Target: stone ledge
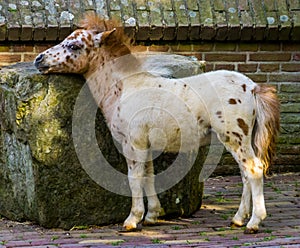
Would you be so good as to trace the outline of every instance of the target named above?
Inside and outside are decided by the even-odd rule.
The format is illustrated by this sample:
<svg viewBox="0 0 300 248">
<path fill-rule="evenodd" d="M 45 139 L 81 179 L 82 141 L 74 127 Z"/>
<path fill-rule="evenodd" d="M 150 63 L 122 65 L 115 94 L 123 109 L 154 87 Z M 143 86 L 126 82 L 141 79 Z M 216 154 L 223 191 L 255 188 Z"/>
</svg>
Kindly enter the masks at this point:
<svg viewBox="0 0 300 248">
<path fill-rule="evenodd" d="M 121 1 L 115 0 L 109 1 L 109 6 L 105 0 L 87 1 L 63 1 L 25 0 L 20 4 L 1 2 L 0 7 L 0 41 L 45 41 L 61 40 L 77 27 L 80 18 L 85 11 L 93 11 L 109 18 L 120 19 L 125 27 L 128 34 L 139 41 L 152 40 L 209 40 L 228 41 L 239 40 L 245 41 L 276 40 L 300 40 L 300 11 L 299 0 L 279 1 L 267 0 L 263 2 L 254 0 L 236 2 L 228 0 L 218 0 L 214 1 L 204 0 L 193 1 L 189 0 L 167 0 L 163 2 L 159 1 L 145 1 L 135 0 Z"/>
</svg>

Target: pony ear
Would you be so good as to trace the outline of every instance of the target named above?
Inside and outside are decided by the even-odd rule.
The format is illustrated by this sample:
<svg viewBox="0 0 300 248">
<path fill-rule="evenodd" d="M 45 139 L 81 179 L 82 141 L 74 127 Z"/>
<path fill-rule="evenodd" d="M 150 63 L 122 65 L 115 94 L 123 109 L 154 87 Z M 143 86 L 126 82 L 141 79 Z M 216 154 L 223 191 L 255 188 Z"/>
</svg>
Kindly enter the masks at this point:
<svg viewBox="0 0 300 248">
<path fill-rule="evenodd" d="M 116 30 L 116 28 L 113 29 L 109 31 L 105 31 L 95 35 L 94 37 L 94 41 L 95 47 L 99 47 L 103 44 L 107 42 L 109 38 Z"/>
</svg>

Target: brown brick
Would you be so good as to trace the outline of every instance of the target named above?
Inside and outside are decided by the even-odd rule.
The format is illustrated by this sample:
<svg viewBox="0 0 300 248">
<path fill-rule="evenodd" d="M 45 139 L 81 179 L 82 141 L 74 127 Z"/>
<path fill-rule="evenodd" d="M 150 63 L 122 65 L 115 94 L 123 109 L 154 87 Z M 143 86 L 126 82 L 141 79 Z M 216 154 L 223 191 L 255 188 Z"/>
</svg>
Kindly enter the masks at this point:
<svg viewBox="0 0 300 248">
<path fill-rule="evenodd" d="M 29 62 L 34 61 L 35 57 L 39 54 L 24 54 L 24 58 L 23 62 Z"/>
<path fill-rule="evenodd" d="M 198 44 L 193 44 L 193 51 L 197 51 L 195 52 L 199 51 L 201 52 L 202 51 L 213 51 L 214 45 L 214 43 L 210 42 L 204 42 L 199 44 L 197 43 Z"/>
<path fill-rule="evenodd" d="M 165 45 L 152 45 L 148 47 L 149 49 L 149 51 L 162 52 L 167 52 L 169 50 L 169 46 Z"/>
<path fill-rule="evenodd" d="M 282 45 L 282 50 L 285 51 L 300 51 L 300 43 L 289 43 L 283 42 Z"/>
<path fill-rule="evenodd" d="M 205 72 L 213 71 L 214 69 L 214 63 L 206 63 L 205 68 Z"/>
<path fill-rule="evenodd" d="M 280 51 L 280 43 L 261 43 L 260 48 L 261 51 Z"/>
<path fill-rule="evenodd" d="M 238 64 L 238 71 L 241 72 L 256 72 L 257 70 L 258 64 Z"/>
<path fill-rule="evenodd" d="M 193 51 L 193 47 L 192 44 L 188 43 L 176 43 L 178 44 L 174 43 L 176 44 L 170 46 L 171 50 L 174 52 L 191 52 Z"/>
<path fill-rule="evenodd" d="M 246 61 L 246 54 L 240 54 L 234 53 L 226 54 L 219 52 L 221 53 L 211 53 L 205 54 L 205 60 L 208 61 L 230 61 L 235 62 L 242 61 Z"/>
<path fill-rule="evenodd" d="M 238 47 L 238 51 L 258 51 L 258 43 L 240 43 Z"/>
<path fill-rule="evenodd" d="M 236 51 L 236 47 L 237 47 L 236 43 L 227 43 L 219 42 L 215 44 L 215 51 Z"/>
<path fill-rule="evenodd" d="M 36 45 L 35 46 L 35 52 L 39 53 L 42 52 L 55 45 L 53 42 L 53 44 L 49 43 L 50 44 Z"/>
<path fill-rule="evenodd" d="M 299 82 L 299 79 L 300 77 L 298 73 L 297 74 L 291 73 L 279 73 L 277 74 L 273 73 L 271 74 L 270 75 L 270 82 Z"/>
<path fill-rule="evenodd" d="M 180 51 L 179 50 L 179 43 L 175 43 L 170 45 L 170 50 L 174 52 Z"/>
<path fill-rule="evenodd" d="M 34 46 L 32 45 L 13 45 L 12 48 L 12 52 L 33 52 L 34 48 Z"/>
<path fill-rule="evenodd" d="M 292 60 L 295 61 L 300 61 L 300 53 L 295 53 L 294 55 L 293 53 Z"/>
<path fill-rule="evenodd" d="M 236 67 L 232 64 L 215 64 L 215 70 L 234 70 L 235 68 Z"/>
<path fill-rule="evenodd" d="M 180 43 L 178 49 L 178 51 L 183 52 L 189 52 L 193 51 L 193 47 L 192 44 L 188 43 Z"/>
<path fill-rule="evenodd" d="M 9 52 L 10 51 L 10 47 L 6 45 L 0 45 L 0 53 L 3 52 Z"/>
<path fill-rule="evenodd" d="M 291 59 L 291 54 L 289 53 L 278 53 L 275 52 L 271 53 L 256 53 L 250 54 L 250 60 L 253 61 L 290 61 Z"/>
<path fill-rule="evenodd" d="M 0 55 L 0 59 L 1 63 L 11 63 L 20 62 L 21 60 L 21 55 L 18 55 L 9 53 L 7 54 L 2 54 Z"/>
<path fill-rule="evenodd" d="M 286 64 L 282 64 L 282 71 L 293 72 L 300 72 L 300 63 L 290 63 Z M 300 77 L 299 80 L 300 82 Z"/>
<path fill-rule="evenodd" d="M 260 83 L 264 83 L 267 82 L 267 74 L 261 73 L 246 73 L 247 76 L 251 78 L 254 82 Z"/>
<path fill-rule="evenodd" d="M 279 64 L 274 63 L 270 64 L 265 64 L 261 63 L 259 67 L 262 72 L 272 72 L 279 71 Z"/>
</svg>

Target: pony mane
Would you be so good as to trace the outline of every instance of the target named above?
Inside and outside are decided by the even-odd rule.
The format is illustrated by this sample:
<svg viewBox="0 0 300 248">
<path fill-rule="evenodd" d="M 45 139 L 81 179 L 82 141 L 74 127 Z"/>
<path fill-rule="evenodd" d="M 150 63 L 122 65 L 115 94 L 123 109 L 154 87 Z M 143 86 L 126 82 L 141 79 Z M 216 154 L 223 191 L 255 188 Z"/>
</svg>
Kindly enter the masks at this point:
<svg viewBox="0 0 300 248">
<path fill-rule="evenodd" d="M 125 34 L 124 29 L 121 22 L 115 19 L 106 19 L 102 16 L 97 15 L 95 12 L 89 12 L 84 15 L 84 16 L 80 23 L 80 27 L 86 30 L 96 30 L 94 31 L 101 33 L 99 32 L 109 31 L 115 28 L 116 30 L 114 34 L 115 39 L 119 41 L 128 45 L 130 44 L 130 40 L 128 36 Z"/>
</svg>

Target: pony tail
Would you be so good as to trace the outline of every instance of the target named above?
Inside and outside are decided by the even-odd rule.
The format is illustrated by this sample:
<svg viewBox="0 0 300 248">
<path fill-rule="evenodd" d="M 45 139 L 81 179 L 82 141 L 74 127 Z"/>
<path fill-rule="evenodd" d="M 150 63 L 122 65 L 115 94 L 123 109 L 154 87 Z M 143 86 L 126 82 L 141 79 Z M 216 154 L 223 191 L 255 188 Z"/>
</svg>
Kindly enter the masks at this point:
<svg viewBox="0 0 300 248">
<path fill-rule="evenodd" d="M 267 176 L 268 169 L 270 165 L 275 154 L 275 146 L 276 138 L 279 132 L 280 124 L 280 104 L 277 96 L 275 87 L 266 85 L 255 86 L 254 92 L 256 99 L 256 112 L 257 110 L 256 122 L 253 131 L 254 136 L 253 143 L 253 147 L 255 151 L 256 155 L 261 161 L 264 167 L 264 175 Z"/>
</svg>

